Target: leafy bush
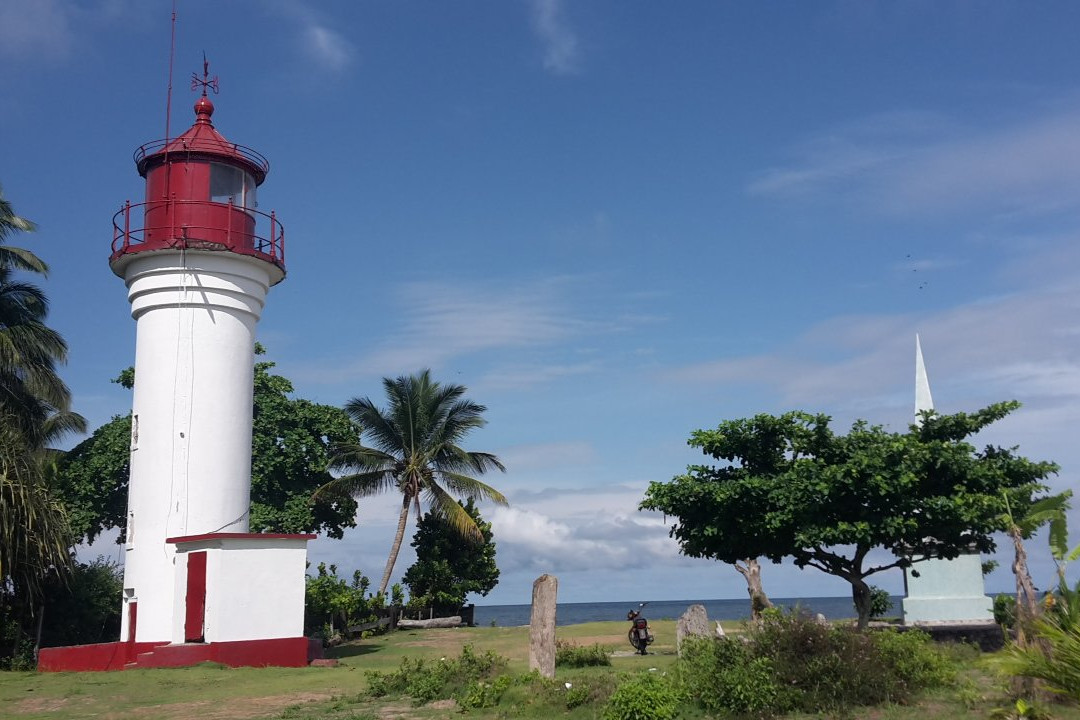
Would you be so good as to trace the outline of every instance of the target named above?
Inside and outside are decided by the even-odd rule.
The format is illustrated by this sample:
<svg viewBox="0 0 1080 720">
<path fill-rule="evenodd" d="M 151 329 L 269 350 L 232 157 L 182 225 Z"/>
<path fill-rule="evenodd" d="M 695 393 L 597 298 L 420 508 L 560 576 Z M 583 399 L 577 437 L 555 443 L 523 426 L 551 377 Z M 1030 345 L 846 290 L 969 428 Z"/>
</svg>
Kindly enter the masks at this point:
<svg viewBox="0 0 1080 720">
<path fill-rule="evenodd" d="M 712 713 L 730 712 L 745 716 L 767 716 L 784 707 L 770 661 L 764 657 L 753 658 L 747 645 L 737 638 L 723 638 L 692 637 L 684 639 L 680 658 L 675 669 L 676 682 L 686 696 L 694 698 L 703 708 Z"/>
<path fill-rule="evenodd" d="M 619 684 L 605 706 L 602 716 L 605 720 L 673 720 L 677 715 L 677 711 L 680 701 L 680 694 L 676 686 L 667 676 L 650 673 L 635 675 Z"/>
<path fill-rule="evenodd" d="M 374 610 L 384 604 L 381 595 L 369 596 L 367 592 L 371 581 L 358 570 L 354 572 L 351 583 L 338 576 L 336 565 L 330 565 L 328 569 L 325 563 L 319 563 L 316 576 L 306 575 L 305 594 L 305 632 L 318 634 L 328 639 L 351 626 L 375 619 Z"/>
<path fill-rule="evenodd" d="M 741 717 L 764 717 L 795 710 L 811 713 L 843 712 L 852 707 L 891 702 L 907 702 L 916 691 L 953 681 L 952 663 L 932 646 L 929 636 L 920 632 L 860 633 L 849 627 L 833 627 L 819 623 L 805 614 L 766 613 L 760 626 L 749 631 L 748 640 L 702 638 L 685 642 L 675 672 L 682 694 L 713 714 L 731 713 Z"/>
<path fill-rule="evenodd" d="M 871 585 L 870 588 L 870 618 L 879 618 L 884 616 L 892 610 L 893 605 L 891 596 L 887 590 Z"/>
<path fill-rule="evenodd" d="M 577 668 L 596 666 L 611 666 L 610 657 L 607 650 L 598 644 L 590 646 L 580 646 L 562 641 L 556 641 L 556 650 L 555 663 L 557 667 L 561 666 Z"/>
<path fill-rule="evenodd" d="M 1000 594 L 994 597 L 993 606 L 993 614 L 995 622 L 1005 628 L 1011 628 L 1015 625 L 1016 613 L 1016 600 L 1015 596 L 1008 594 Z"/>
<path fill-rule="evenodd" d="M 888 667 L 894 680 L 897 684 L 893 692 L 901 697 L 892 699 L 902 700 L 907 699 L 913 692 L 923 688 L 940 687 L 948 685 L 955 681 L 956 673 L 953 663 L 942 653 L 935 648 L 929 635 L 923 631 L 914 629 L 903 632 L 892 630 L 875 633 L 871 636 L 883 661 Z"/>
<path fill-rule="evenodd" d="M 481 680 L 471 682 L 456 698 L 459 705 L 465 709 L 488 708 L 495 707 L 505 692 L 514 682 L 514 677 L 507 675 L 496 677 L 492 682 Z"/>
<path fill-rule="evenodd" d="M 419 658 L 403 658 L 398 670 L 392 672 L 368 671 L 366 675 L 368 682 L 368 696 L 381 697 L 391 695 L 406 695 L 412 698 L 415 704 L 421 705 L 434 700 L 454 698 L 461 702 L 488 702 L 497 703 L 499 698 L 512 682 L 499 678 L 486 690 L 479 682 L 488 680 L 507 664 L 507 660 L 490 651 L 480 654 L 475 653 L 469 644 L 462 648 L 460 657 L 455 659 L 441 659 L 435 663 Z M 487 707 L 490 705 L 476 705 L 476 707 Z"/>
</svg>

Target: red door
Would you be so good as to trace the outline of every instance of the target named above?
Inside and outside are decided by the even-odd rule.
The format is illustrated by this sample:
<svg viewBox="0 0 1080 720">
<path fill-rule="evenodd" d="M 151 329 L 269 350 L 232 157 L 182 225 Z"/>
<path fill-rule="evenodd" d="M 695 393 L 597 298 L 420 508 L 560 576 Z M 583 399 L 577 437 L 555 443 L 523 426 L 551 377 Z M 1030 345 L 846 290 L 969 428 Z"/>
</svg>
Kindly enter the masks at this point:
<svg viewBox="0 0 1080 720">
<path fill-rule="evenodd" d="M 187 572 L 187 589 L 185 609 L 185 642 L 204 642 L 204 627 L 206 584 L 206 551 L 188 553 Z"/>
</svg>

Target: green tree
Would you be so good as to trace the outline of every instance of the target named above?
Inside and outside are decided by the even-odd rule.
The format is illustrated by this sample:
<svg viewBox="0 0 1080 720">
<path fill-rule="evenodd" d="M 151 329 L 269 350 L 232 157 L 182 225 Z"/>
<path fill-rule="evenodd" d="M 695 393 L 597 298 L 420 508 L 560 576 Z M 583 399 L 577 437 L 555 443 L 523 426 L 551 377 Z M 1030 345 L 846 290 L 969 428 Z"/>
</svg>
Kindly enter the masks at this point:
<svg viewBox="0 0 1080 720">
<path fill-rule="evenodd" d="M 367 593 L 371 581 L 358 570 L 354 571 L 351 583 L 337 575 L 337 566 L 332 564 L 328 570 L 325 562 L 317 565 L 317 575 L 306 575 L 305 596 L 305 632 L 321 632 L 328 639 L 347 632 L 349 626 L 358 624 L 374 619 L 374 605 Z"/>
<path fill-rule="evenodd" d="M 995 548 L 993 533 L 1004 529 L 1001 518 L 1004 507 L 1002 492 L 1029 497 L 1045 488 L 1039 483 L 1058 469 L 1053 463 L 1028 461 L 1013 450 L 990 446 L 979 452 L 966 439 L 1019 407 L 1017 402 L 996 404 L 972 414 L 924 415 L 922 424 L 897 434 L 858 420 L 845 436 L 832 433 L 829 416 L 792 412 L 778 417 L 767 415 L 721 423 L 717 429 L 696 431 L 689 442 L 726 466 L 693 466 L 667 483 L 651 482 L 640 509 L 659 511 L 677 520 L 671 530 L 684 554 L 730 562 L 761 555 L 776 562 L 790 556 L 798 567 L 812 567 L 850 582 L 861 628 L 868 624 L 872 599 L 867 576 L 935 557 L 950 559 L 969 549 L 990 552 Z M 895 559 L 871 565 L 867 557 L 874 547 L 891 551 Z"/>
<path fill-rule="evenodd" d="M 1049 541 L 1055 560 L 1060 562 L 1067 553 L 1066 515 L 1072 493 L 1070 489 L 1058 494 L 1041 498 L 1032 503 L 1029 497 L 1021 496 L 1010 501 L 1009 493 L 1003 493 L 1004 511 L 1001 518 L 1005 530 L 1013 544 L 1014 556 L 1012 567 L 1016 583 L 1015 621 L 1020 642 L 1024 643 L 1026 634 L 1038 613 L 1038 601 L 1034 584 L 1029 571 L 1024 540 L 1030 539 L 1039 528 L 1048 524 L 1050 529 Z"/>
<path fill-rule="evenodd" d="M 49 303 L 42 289 L 17 277 L 18 271 L 47 275 L 47 264 L 30 251 L 7 244 L 14 233 L 34 230 L 34 224 L 18 216 L 0 191 L 0 589 L 8 596 L 3 605 L 0 625 L 12 629 L 12 655 L 18 651 L 24 626 L 42 596 L 42 589 L 51 577 L 64 576 L 70 567 L 67 521 L 63 507 L 49 487 L 52 455 L 46 446 L 69 430 L 83 428 L 84 420 L 70 410 L 70 392 L 59 376 L 57 366 L 66 360 L 67 348 L 61 336 L 45 324 Z"/>
<path fill-rule="evenodd" d="M 346 528 L 355 526 L 356 501 L 346 493 L 328 493 L 311 503 L 311 492 L 330 480 L 330 446 L 357 437 L 358 429 L 341 409 L 290 396 L 294 388 L 288 379 L 271 373 L 273 362 L 256 362 L 254 373 L 251 510 L 250 527 L 253 532 L 320 532 L 339 539 Z M 64 456 L 59 465 L 57 486 L 69 508 L 74 537 L 90 542 L 105 529 L 125 527 L 129 469 L 131 414 L 115 417 Z M 134 376 L 129 368 L 114 381 L 131 389 Z M 263 348 L 256 345 L 256 354 L 263 355 Z"/>
<path fill-rule="evenodd" d="M 453 613 L 463 606 L 469 593 L 477 593 L 484 597 L 498 584 L 499 572 L 495 561 L 496 547 L 492 539 L 491 524 L 483 520 L 471 497 L 462 506 L 481 531 L 482 539 L 464 538 L 440 515 L 427 513 L 419 521 L 411 545 L 416 551 L 417 559 L 402 577 L 410 592 L 410 605 L 421 607 L 432 607 L 439 613 Z"/>
<path fill-rule="evenodd" d="M 361 442 L 366 435 L 374 447 L 355 442 L 339 445 L 335 451 L 335 465 L 349 473 L 326 483 L 315 495 L 327 492 L 347 492 L 359 498 L 394 490 L 401 494 L 401 508 L 396 532 L 378 592 L 385 594 L 401 545 L 411 508 L 419 518 L 421 497 L 427 500 L 431 512 L 443 518 L 462 537 L 482 540 L 480 528 L 453 496 L 487 499 L 505 505 L 507 501 L 499 491 L 466 473 L 482 474 L 493 469 L 506 470 L 496 456 L 489 453 L 466 451 L 458 445 L 468 433 L 487 424 L 482 416 L 487 407 L 463 398 L 467 388 L 457 384 L 443 385 L 431 379 L 429 369 L 416 375 L 382 379 L 389 406 L 384 411 L 367 398 L 353 398 L 344 409 L 362 429 Z"/>
</svg>

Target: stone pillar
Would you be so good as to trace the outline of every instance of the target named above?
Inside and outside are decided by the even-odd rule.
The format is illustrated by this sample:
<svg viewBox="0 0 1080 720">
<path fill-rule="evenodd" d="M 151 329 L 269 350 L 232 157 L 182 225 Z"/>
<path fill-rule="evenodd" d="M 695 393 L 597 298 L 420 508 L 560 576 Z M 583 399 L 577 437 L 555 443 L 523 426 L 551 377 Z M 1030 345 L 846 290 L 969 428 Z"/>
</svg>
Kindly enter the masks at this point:
<svg viewBox="0 0 1080 720">
<path fill-rule="evenodd" d="M 555 576 L 544 574 L 535 580 L 533 586 L 530 631 L 529 666 L 530 670 L 538 670 L 542 677 L 553 678 L 555 674 L 555 635 L 557 592 L 558 582 Z"/>
<path fill-rule="evenodd" d="M 681 656 L 681 649 L 684 638 L 693 636 L 708 637 L 710 633 L 706 609 L 701 603 L 690 606 L 677 621 L 676 634 L 677 653 Z"/>
</svg>

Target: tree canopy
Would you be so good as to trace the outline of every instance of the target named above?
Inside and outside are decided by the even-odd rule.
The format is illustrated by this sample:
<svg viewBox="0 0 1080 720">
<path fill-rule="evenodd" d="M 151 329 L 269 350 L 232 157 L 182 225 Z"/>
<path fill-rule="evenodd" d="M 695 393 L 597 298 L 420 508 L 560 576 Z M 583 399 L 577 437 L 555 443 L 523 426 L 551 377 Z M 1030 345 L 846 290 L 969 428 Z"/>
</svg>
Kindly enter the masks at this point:
<svg viewBox="0 0 1080 720">
<path fill-rule="evenodd" d="M 922 425 L 911 425 L 906 432 L 890 432 L 858 420 L 844 436 L 832 432 L 829 416 L 796 412 L 725 421 L 714 430 L 695 430 L 688 443 L 727 465 L 695 465 L 669 482 L 651 482 L 640 509 L 660 511 L 676 519 L 671 529 L 684 554 L 732 563 L 744 558 L 762 556 L 777 562 L 790 556 L 798 567 L 812 567 L 850 582 L 861 626 L 866 626 L 870 607 L 869 575 L 936 557 L 951 559 L 968 550 L 994 551 L 993 533 L 1001 530 L 1005 494 L 1021 503 L 1045 488 L 1041 483 L 1058 468 L 1051 462 L 1031 462 L 1012 449 L 990 446 L 978 451 L 967 439 L 1019 407 L 1018 402 L 997 403 L 972 414 L 939 415 L 924 412 Z M 890 551 L 893 555 L 874 564 L 867 557 L 875 547 Z"/>
<path fill-rule="evenodd" d="M 356 501 L 346 493 L 326 493 L 312 503 L 312 491 L 329 481 L 330 445 L 355 439 L 359 430 L 341 409 L 290 396 L 294 390 L 290 380 L 272 373 L 273 362 L 256 362 L 254 376 L 251 507 L 250 526 L 251 532 L 321 532 L 340 539 L 345 528 L 355 526 Z M 60 462 L 57 485 L 69 509 L 73 533 L 77 539 L 91 541 L 105 529 L 124 528 L 129 470 L 131 414 L 116 417 L 93 432 L 92 436 L 75 447 Z M 114 381 L 130 388 L 134 378 L 129 368 Z M 256 351 L 260 356 L 265 351 L 258 345 Z"/>
<path fill-rule="evenodd" d="M 419 521 L 411 545 L 416 550 L 417 560 L 406 572 L 403 579 L 410 592 L 410 605 L 434 608 L 438 613 L 455 612 L 463 605 L 469 592 L 485 596 L 498 584 L 499 572 L 495 560 L 496 548 L 492 538 L 491 524 L 483 520 L 471 497 L 461 506 L 473 519 L 482 534 L 482 540 L 465 539 L 439 515 L 427 512 Z"/>
<path fill-rule="evenodd" d="M 443 385 L 431 379 L 429 369 L 415 375 L 382 379 L 389 405 L 383 410 L 367 397 L 351 399 L 345 408 L 349 415 L 362 429 L 361 440 L 369 437 L 372 447 L 355 442 L 338 445 L 334 453 L 334 464 L 348 473 L 327 483 L 315 494 L 347 492 L 356 497 L 366 497 L 389 491 L 400 492 L 402 504 L 397 528 L 379 590 L 385 593 L 400 549 L 411 508 L 420 516 L 421 497 L 426 500 L 432 513 L 441 517 L 463 538 L 483 539 L 476 522 L 454 498 L 459 496 L 485 499 L 506 505 L 506 500 L 500 492 L 472 476 L 495 469 L 506 470 L 494 454 L 464 450 L 459 444 L 471 431 L 487 424 L 482 416 L 486 407 L 465 398 L 466 387 L 454 384 Z"/>
</svg>

